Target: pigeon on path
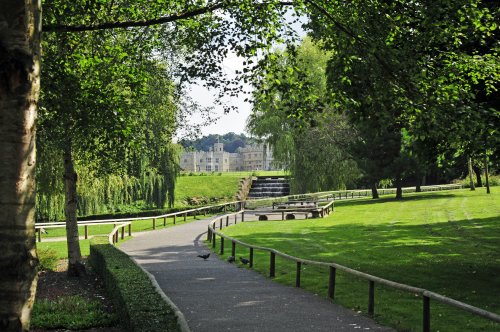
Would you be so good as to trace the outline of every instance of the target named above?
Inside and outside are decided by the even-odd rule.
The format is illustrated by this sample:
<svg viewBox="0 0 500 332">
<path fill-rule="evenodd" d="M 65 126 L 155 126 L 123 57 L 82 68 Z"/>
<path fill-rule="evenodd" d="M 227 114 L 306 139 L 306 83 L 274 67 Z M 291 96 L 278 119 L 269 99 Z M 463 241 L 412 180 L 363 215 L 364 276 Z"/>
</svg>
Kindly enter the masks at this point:
<svg viewBox="0 0 500 332">
<path fill-rule="evenodd" d="M 203 258 L 205 260 L 207 260 L 209 258 L 210 254 L 211 253 L 208 253 L 203 255 L 199 255 L 196 257 Z"/>
<path fill-rule="evenodd" d="M 249 264 L 250 262 L 248 259 L 241 257 L 239 258 L 241 263 L 245 265 Z"/>
<path fill-rule="evenodd" d="M 236 262 L 235 261 L 235 257 L 234 256 L 230 256 L 227 258 L 227 262 L 232 263 Z"/>
</svg>

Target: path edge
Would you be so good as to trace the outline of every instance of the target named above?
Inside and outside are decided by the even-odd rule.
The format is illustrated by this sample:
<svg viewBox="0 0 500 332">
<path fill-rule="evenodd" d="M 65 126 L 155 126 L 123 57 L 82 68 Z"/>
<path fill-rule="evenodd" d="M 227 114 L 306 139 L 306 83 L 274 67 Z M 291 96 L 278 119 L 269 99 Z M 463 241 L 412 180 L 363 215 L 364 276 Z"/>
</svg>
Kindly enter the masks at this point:
<svg viewBox="0 0 500 332">
<path fill-rule="evenodd" d="M 132 257 L 120 248 L 115 246 L 116 250 L 117 249 L 129 257 L 131 261 L 143 271 L 148 277 L 152 283 L 154 287 L 156 292 L 160 295 L 167 304 L 171 306 L 177 319 L 178 324 L 181 332 L 192 332 L 190 328 L 184 315 L 171 299 L 166 295 L 160 287 L 155 277 L 149 272 L 145 269 Z"/>
</svg>

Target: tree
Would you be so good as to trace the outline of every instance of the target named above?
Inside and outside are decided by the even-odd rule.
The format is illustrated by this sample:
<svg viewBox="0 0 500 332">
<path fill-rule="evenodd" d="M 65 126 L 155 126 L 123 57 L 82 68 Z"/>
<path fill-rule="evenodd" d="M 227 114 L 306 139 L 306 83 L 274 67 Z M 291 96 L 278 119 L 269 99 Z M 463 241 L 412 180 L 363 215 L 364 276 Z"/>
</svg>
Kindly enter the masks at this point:
<svg viewBox="0 0 500 332">
<path fill-rule="evenodd" d="M 298 193 L 345 188 L 353 183 L 357 176 L 355 163 L 345 151 L 348 144 L 356 135 L 351 129 L 343 116 L 333 112 L 333 107 L 327 103 L 325 70 L 330 54 L 322 51 L 306 37 L 299 47 L 291 46 L 283 51 L 278 51 L 267 55 L 268 66 L 263 73 L 255 78 L 254 108 L 248 122 L 249 132 L 263 138 L 272 146 L 274 160 L 290 171 L 292 180 L 292 190 Z"/>
<path fill-rule="evenodd" d="M 490 9 L 479 1 L 464 0 L 460 1 L 441 0 L 430 3 L 421 1 L 366 2 L 356 1 L 323 5 L 308 1 L 312 6 L 311 17 L 313 36 L 323 41 L 326 49 L 335 52 L 328 69 L 328 85 L 334 97 L 355 126 L 363 126 L 379 133 L 391 133 L 390 141 L 397 144 L 384 146 L 391 157 L 388 168 L 397 184 L 407 175 L 418 173 L 408 168 L 432 164 L 441 158 L 446 150 L 463 151 L 475 151 L 475 142 L 497 141 L 485 138 L 482 132 L 492 136 L 497 134 L 498 117 L 493 110 L 477 102 L 478 90 L 482 91 L 491 98 L 498 85 L 498 46 L 494 36 L 497 29 L 495 18 Z M 472 40 L 484 46 L 472 52 L 465 47 Z"/>
<path fill-rule="evenodd" d="M 34 217 L 35 211 L 35 123 L 39 89 L 40 53 L 40 3 L 36 1 L 1 1 L 0 7 L 0 80 L 0 227 L 0 330 L 5 331 L 28 331 L 31 308 L 33 304 L 37 279 L 36 274 L 37 259 L 35 249 Z"/>
</svg>

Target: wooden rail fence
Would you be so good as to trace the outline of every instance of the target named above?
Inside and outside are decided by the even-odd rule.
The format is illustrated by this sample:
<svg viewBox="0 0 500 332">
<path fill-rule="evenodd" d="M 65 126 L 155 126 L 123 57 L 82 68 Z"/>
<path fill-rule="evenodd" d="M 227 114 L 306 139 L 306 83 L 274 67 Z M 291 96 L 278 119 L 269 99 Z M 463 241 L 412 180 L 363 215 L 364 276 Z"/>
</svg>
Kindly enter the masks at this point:
<svg viewBox="0 0 500 332">
<path fill-rule="evenodd" d="M 208 226 L 207 237 L 207 241 L 211 241 L 212 248 L 216 249 L 216 236 L 220 237 L 220 253 L 224 254 L 224 244 L 226 241 L 231 242 L 231 253 L 235 258 L 236 248 L 237 244 L 249 249 L 249 266 L 253 268 L 254 262 L 254 250 L 259 250 L 269 252 L 269 275 L 271 278 L 275 277 L 276 269 L 276 255 L 289 260 L 296 262 L 296 275 L 295 286 L 300 288 L 301 282 L 301 277 L 302 265 L 308 265 L 325 267 L 329 269 L 328 289 L 327 293 L 329 298 L 334 299 L 335 295 L 336 279 L 336 272 L 339 270 L 360 278 L 365 279 L 368 283 L 368 314 L 373 316 L 375 307 L 375 285 L 379 284 L 414 294 L 419 294 L 422 298 L 422 331 L 426 332 L 430 332 L 431 321 L 430 310 L 430 301 L 431 299 L 468 312 L 472 314 L 495 322 L 500 323 L 500 315 L 496 314 L 430 291 L 422 288 L 419 288 L 371 275 L 339 264 L 322 262 L 305 259 L 289 255 L 272 248 L 253 245 L 240 241 L 238 239 L 227 236 L 220 232 L 223 227 L 223 220 L 234 216 L 235 225 L 239 215 L 241 215 L 240 221 L 244 221 L 244 210 L 238 212 L 215 218 Z M 217 231 L 217 222 L 219 225 L 219 231 Z M 226 227 L 231 226 L 226 222 Z"/>
</svg>

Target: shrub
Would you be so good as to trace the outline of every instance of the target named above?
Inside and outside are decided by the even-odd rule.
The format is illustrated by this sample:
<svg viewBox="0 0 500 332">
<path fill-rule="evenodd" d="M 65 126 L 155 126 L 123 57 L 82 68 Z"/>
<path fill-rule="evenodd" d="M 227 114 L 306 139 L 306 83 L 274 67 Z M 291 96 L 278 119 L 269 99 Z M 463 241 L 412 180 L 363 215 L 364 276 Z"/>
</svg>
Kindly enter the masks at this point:
<svg viewBox="0 0 500 332">
<path fill-rule="evenodd" d="M 167 304 L 156 290 L 151 281 L 141 268 L 136 265 L 127 255 L 114 247 L 107 242 L 107 237 L 95 237 L 91 242 L 89 260 L 95 271 L 100 274 L 104 282 L 109 295 L 115 303 L 119 315 L 125 329 L 129 331 L 180 331 L 176 316 L 173 309 Z"/>
</svg>

